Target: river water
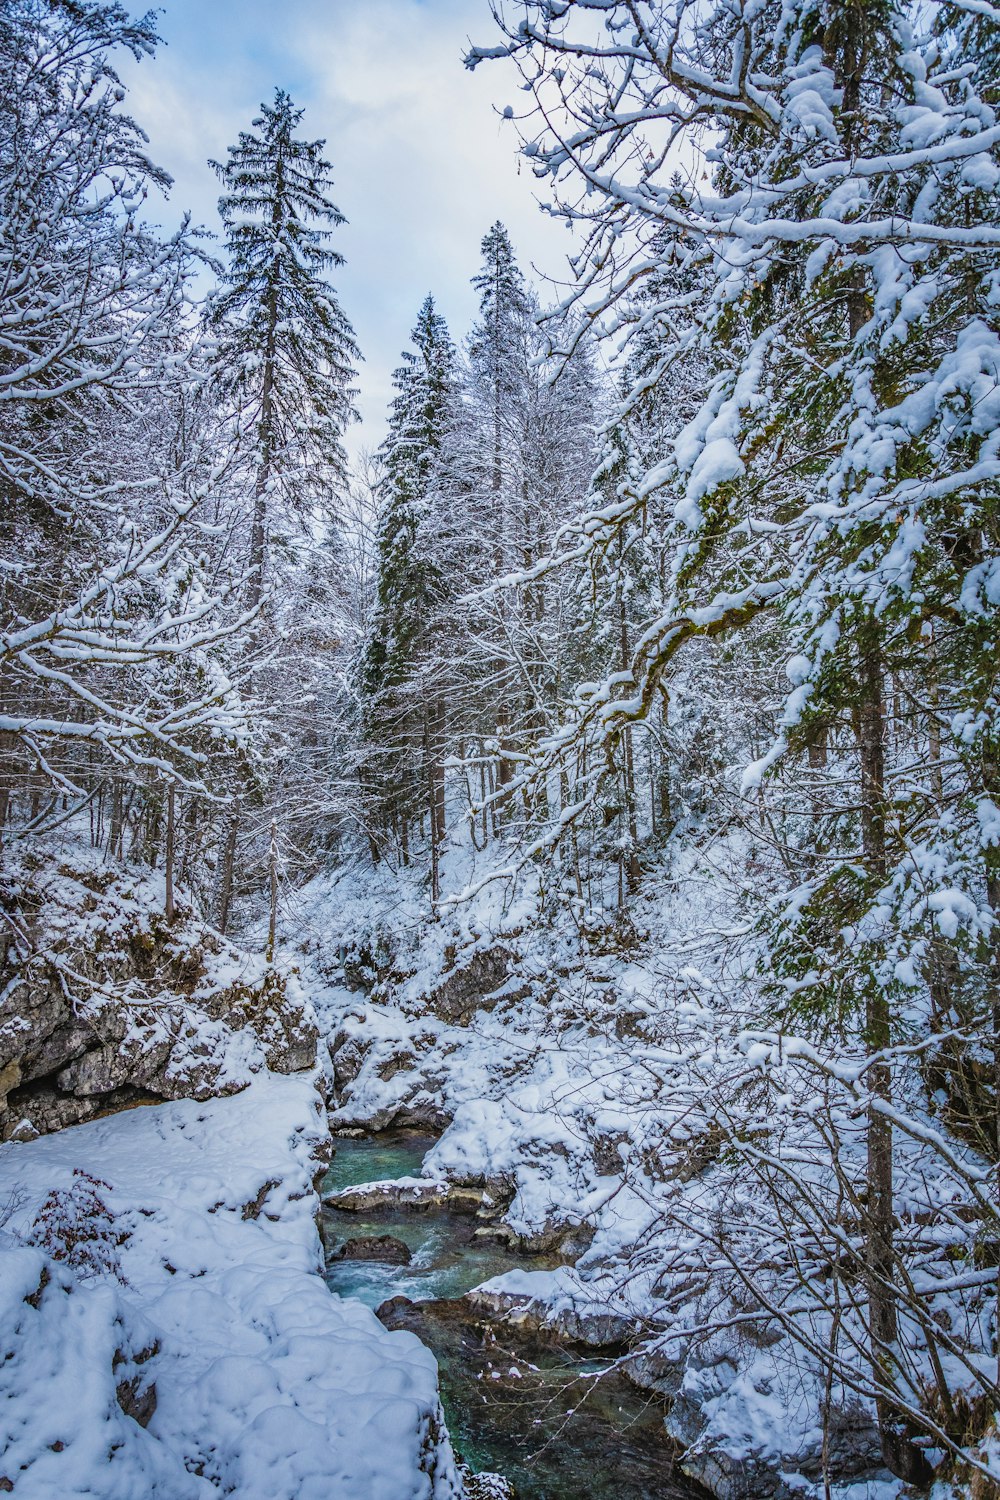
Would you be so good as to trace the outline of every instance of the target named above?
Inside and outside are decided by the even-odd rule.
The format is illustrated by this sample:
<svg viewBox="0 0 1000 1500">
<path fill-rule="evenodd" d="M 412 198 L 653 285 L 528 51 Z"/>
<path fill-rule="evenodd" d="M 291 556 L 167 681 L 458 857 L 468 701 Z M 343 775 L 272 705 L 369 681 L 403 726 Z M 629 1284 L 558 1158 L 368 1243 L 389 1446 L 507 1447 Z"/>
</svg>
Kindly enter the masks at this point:
<svg viewBox="0 0 1000 1500">
<path fill-rule="evenodd" d="M 476 1220 L 439 1210 L 407 1211 L 393 1208 L 375 1216 L 324 1209 L 324 1238 L 332 1251 L 341 1240 L 389 1234 L 409 1246 L 412 1259 L 407 1267 L 371 1260 L 329 1259 L 327 1283 L 339 1295 L 357 1298 L 376 1310 L 387 1327 L 410 1329 L 432 1348 L 439 1362 L 442 1400 L 455 1449 L 472 1470 L 504 1474 L 515 1488 L 517 1500 L 697 1500 L 703 1493 L 676 1469 L 663 1430 L 663 1407 L 607 1368 L 607 1363 L 510 1337 L 502 1324 L 471 1317 L 461 1297 L 479 1283 L 508 1269 L 552 1266 L 553 1260 L 516 1254 L 498 1243 L 473 1239 Z M 335 1140 L 335 1155 L 322 1189 L 329 1192 L 371 1181 L 417 1175 L 434 1138 L 407 1132 L 387 1132 L 368 1138 Z"/>
</svg>

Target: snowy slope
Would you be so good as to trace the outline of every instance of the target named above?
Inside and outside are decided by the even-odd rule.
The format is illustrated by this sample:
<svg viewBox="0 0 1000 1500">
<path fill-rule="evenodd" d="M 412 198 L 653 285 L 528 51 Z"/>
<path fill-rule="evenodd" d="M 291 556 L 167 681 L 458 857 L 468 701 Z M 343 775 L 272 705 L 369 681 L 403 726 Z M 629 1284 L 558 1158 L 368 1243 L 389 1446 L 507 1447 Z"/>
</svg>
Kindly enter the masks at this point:
<svg viewBox="0 0 1000 1500">
<path fill-rule="evenodd" d="M 186 1500 L 221 1492 L 258 1500 L 451 1500 L 460 1492 L 438 1402 L 435 1360 L 413 1335 L 385 1332 L 367 1308 L 333 1297 L 322 1282 L 312 1180 L 326 1123 L 310 1076 L 279 1077 L 264 1073 L 237 1097 L 139 1108 L 0 1151 L 0 1338 L 7 1356 L 0 1369 L 0 1485 L 25 1500 L 92 1495 L 125 1500 Z"/>
</svg>

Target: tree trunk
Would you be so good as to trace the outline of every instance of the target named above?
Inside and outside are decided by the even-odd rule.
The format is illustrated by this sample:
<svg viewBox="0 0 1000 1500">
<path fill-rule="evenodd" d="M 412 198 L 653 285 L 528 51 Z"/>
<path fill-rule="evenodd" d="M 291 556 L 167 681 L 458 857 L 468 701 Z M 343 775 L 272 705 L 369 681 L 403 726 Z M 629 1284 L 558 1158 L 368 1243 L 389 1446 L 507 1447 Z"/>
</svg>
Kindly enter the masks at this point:
<svg viewBox="0 0 1000 1500">
<path fill-rule="evenodd" d="M 425 705 L 422 721 L 422 742 L 429 817 L 429 835 L 431 866 L 432 900 L 436 906 L 440 895 L 439 846 L 439 831 L 435 758 L 431 741 L 431 710 Z"/>
<path fill-rule="evenodd" d="M 928 714 L 927 718 L 931 789 L 937 808 L 943 804 L 943 787 L 939 676 L 936 643 L 932 627 L 927 643 L 926 671 L 927 675 Z"/>
<path fill-rule="evenodd" d="M 226 934 L 232 897 L 234 868 L 239 822 L 239 804 L 234 804 L 228 822 L 220 869 L 217 922 L 220 933 Z"/>
<path fill-rule="evenodd" d="M 110 860 L 117 857 L 122 836 L 122 819 L 123 797 L 121 781 L 116 776 L 112 783 L 111 807 L 110 822 L 107 847 L 107 855 Z"/>
<path fill-rule="evenodd" d="M 168 924 L 173 922 L 175 913 L 174 890 L 175 838 L 176 821 L 175 816 L 175 788 L 172 782 L 168 785 L 167 794 L 165 860 L 165 914 Z"/>
<path fill-rule="evenodd" d="M 255 484 L 250 550 L 250 576 L 248 597 L 251 607 L 259 606 L 264 591 L 267 543 L 267 507 L 274 455 L 274 413 L 273 409 L 278 315 L 277 290 L 272 286 L 267 295 L 267 320 L 263 353 L 260 420 L 258 430 L 260 454 Z"/>
<path fill-rule="evenodd" d="M 987 963 L 987 994 L 992 1032 L 993 1112 L 994 1142 L 997 1197 L 1000 1202 L 1000 848 L 993 844 L 984 851 L 986 892 L 995 925 L 988 938 Z M 1000 758 L 995 758 L 995 752 L 984 757 L 983 774 L 984 791 L 996 803 L 1000 803 Z M 997 1383 L 1000 1384 L 1000 1333 L 997 1339 Z M 1000 1239 L 999 1226 L 995 1224 L 990 1228 L 994 1241 Z M 996 1293 L 1000 1307 L 1000 1283 Z"/>
<path fill-rule="evenodd" d="M 276 939 L 276 926 L 279 890 L 278 871 L 278 845 L 276 820 L 272 819 L 270 827 L 270 837 L 268 862 L 269 878 L 269 921 L 266 957 L 268 963 L 273 963 Z"/>
<path fill-rule="evenodd" d="M 866 1279 L 869 1302 L 869 1328 L 873 1372 L 877 1385 L 891 1390 L 895 1383 L 894 1367 L 898 1330 L 894 1277 L 893 1131 L 879 1104 L 891 1102 L 892 1082 L 889 1062 L 877 1061 L 869 1067 L 867 1077 L 873 1099 L 867 1117 Z M 883 882 L 887 874 L 883 670 L 877 623 L 870 617 L 862 636 L 860 666 L 860 699 L 856 721 L 861 763 L 861 821 L 865 863 L 873 882 Z M 889 1397 L 878 1396 L 876 1406 L 883 1460 L 894 1474 L 910 1483 L 923 1483 L 931 1473 L 925 1457 L 913 1444 L 913 1433 Z M 887 993 L 871 979 L 866 987 L 866 1042 L 870 1053 L 881 1053 L 891 1044 L 891 1018 Z"/>
</svg>

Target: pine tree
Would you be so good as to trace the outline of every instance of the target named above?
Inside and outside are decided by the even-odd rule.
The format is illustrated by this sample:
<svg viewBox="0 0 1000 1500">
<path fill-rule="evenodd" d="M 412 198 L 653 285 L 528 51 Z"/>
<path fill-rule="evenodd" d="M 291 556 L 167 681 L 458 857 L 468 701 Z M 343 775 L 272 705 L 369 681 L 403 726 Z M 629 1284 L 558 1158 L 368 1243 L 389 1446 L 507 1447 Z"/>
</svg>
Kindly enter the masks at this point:
<svg viewBox="0 0 1000 1500">
<path fill-rule="evenodd" d="M 303 113 L 281 89 L 276 91 L 273 105 L 263 104 L 251 131 L 242 131 L 225 164 L 211 162 L 225 189 L 218 206 L 227 234 L 228 271 L 211 307 L 210 325 L 218 337 L 216 376 L 237 398 L 253 434 L 253 508 L 250 550 L 253 601 L 259 600 L 265 585 L 270 517 L 279 501 L 289 514 L 329 504 L 333 490 L 345 480 L 346 461 L 341 438 L 354 415 L 352 378 L 358 354 L 353 332 L 326 274 L 344 263 L 342 255 L 328 244 L 333 229 L 347 222 L 330 198 L 330 165 L 322 155 L 325 142 L 300 140 L 295 134 Z"/>
<path fill-rule="evenodd" d="M 456 353 L 445 323 L 429 295 L 422 305 L 402 364 L 394 373 L 395 396 L 390 407 L 389 430 L 381 451 L 384 473 L 380 487 L 377 544 L 377 579 L 374 617 L 359 669 L 368 728 L 377 743 L 374 764 L 382 805 L 376 821 L 394 824 L 404 856 L 408 846 L 408 823 L 415 805 L 428 799 L 433 886 L 437 894 L 437 852 L 444 834 L 443 764 L 445 665 L 442 655 L 443 605 L 447 588 L 455 586 L 448 567 L 448 545 L 453 523 L 449 511 L 449 490 L 452 483 L 450 442 L 457 421 L 460 384 Z"/>
</svg>

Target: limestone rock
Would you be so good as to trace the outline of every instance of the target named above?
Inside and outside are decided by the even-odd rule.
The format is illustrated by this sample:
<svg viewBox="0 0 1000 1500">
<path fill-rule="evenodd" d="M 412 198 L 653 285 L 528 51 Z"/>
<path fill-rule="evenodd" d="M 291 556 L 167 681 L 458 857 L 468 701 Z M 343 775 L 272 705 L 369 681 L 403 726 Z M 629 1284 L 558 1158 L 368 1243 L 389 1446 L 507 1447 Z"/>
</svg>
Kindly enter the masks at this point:
<svg viewBox="0 0 1000 1500">
<path fill-rule="evenodd" d="M 207 1098 L 238 1091 L 261 1066 L 288 1073 L 315 1065 L 319 1031 L 293 977 L 268 968 L 247 974 L 248 961 L 179 901 L 173 923 L 160 910 L 162 887 L 147 869 L 105 866 L 88 850 L 78 850 L 72 860 L 22 856 L 0 875 L 0 904 L 16 916 L 17 939 L 0 942 L 0 1141 L 25 1130 L 47 1132 L 136 1104 L 182 1097 Z"/>
<path fill-rule="evenodd" d="M 323 1203 L 325 1207 L 349 1213 L 366 1213 L 397 1209 L 418 1211 L 445 1207 L 450 1186 L 445 1182 L 414 1178 L 403 1178 L 365 1183 L 324 1194 Z"/>
<path fill-rule="evenodd" d="M 511 972 L 515 957 L 502 946 L 476 950 L 466 962 L 449 973 L 426 997 L 426 1006 L 437 1016 L 452 1025 L 469 1026 L 477 1012 L 492 1010 L 503 999 L 513 1000 L 522 998 L 529 992 L 529 985 L 522 981 L 511 981 Z"/>
<path fill-rule="evenodd" d="M 633 1330 L 633 1320 L 611 1313 L 592 1309 L 560 1308 L 554 1312 L 546 1302 L 535 1300 L 524 1294 L 478 1288 L 466 1294 L 464 1301 L 481 1317 L 485 1315 L 524 1336 L 591 1349 L 615 1349 L 627 1344 Z"/>
<path fill-rule="evenodd" d="M 336 1246 L 329 1258 L 333 1260 L 373 1260 L 395 1265 L 410 1265 L 412 1257 L 409 1247 L 401 1240 L 391 1235 L 386 1234 L 375 1236 L 365 1236 L 347 1239 Z"/>
</svg>

